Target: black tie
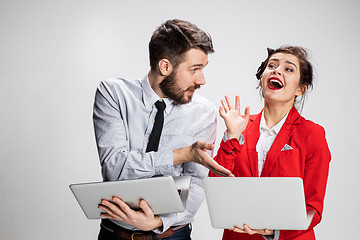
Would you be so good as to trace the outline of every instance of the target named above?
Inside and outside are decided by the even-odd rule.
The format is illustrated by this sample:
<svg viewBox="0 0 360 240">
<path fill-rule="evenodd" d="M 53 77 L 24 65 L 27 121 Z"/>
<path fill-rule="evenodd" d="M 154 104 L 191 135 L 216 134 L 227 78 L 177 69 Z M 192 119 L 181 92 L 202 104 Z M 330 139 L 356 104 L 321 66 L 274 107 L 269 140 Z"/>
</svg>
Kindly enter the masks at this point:
<svg viewBox="0 0 360 240">
<path fill-rule="evenodd" d="M 166 107 L 166 105 L 163 101 L 157 100 L 159 101 L 155 102 L 155 105 L 158 111 L 155 117 L 155 120 L 153 128 L 151 134 L 150 134 L 148 143 L 147 147 L 146 152 L 153 151 L 157 151 L 158 149 L 159 142 L 161 133 L 162 131 L 164 120 L 164 111 Z"/>
</svg>

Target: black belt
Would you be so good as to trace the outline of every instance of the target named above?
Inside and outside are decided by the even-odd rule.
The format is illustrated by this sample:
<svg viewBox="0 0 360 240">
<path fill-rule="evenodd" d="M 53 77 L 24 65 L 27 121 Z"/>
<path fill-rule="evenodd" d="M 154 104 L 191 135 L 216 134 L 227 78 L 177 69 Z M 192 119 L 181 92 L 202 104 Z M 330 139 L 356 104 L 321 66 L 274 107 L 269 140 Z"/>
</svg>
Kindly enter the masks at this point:
<svg viewBox="0 0 360 240">
<path fill-rule="evenodd" d="M 158 239 L 166 238 L 172 236 L 175 232 L 175 231 L 180 229 L 188 225 L 188 224 L 177 226 L 171 227 L 164 232 L 160 234 L 157 234 L 152 231 L 132 231 L 124 228 L 116 224 L 108 219 L 102 219 L 101 226 L 104 229 L 112 233 L 117 237 L 120 236 L 121 239 L 136 240 L 152 240 L 155 235 Z"/>
</svg>

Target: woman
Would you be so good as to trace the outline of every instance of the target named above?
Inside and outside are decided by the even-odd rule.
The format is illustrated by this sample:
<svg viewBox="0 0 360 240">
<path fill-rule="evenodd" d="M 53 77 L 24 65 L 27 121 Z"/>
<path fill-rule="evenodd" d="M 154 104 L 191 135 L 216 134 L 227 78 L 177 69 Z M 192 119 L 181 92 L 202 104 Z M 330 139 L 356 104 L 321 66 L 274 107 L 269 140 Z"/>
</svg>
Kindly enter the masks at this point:
<svg viewBox="0 0 360 240">
<path fill-rule="evenodd" d="M 221 101 L 222 105 L 219 110 L 220 116 L 224 119 L 227 129 L 215 159 L 218 163 L 227 168 L 237 177 L 301 177 L 303 180 L 307 210 L 316 210 L 310 226 L 307 230 L 254 230 L 246 225 L 237 227 L 231 230 L 224 230 L 223 239 L 284 239 L 308 240 L 315 239 L 313 228 L 320 222 L 321 218 L 328 174 L 329 164 L 331 158 L 323 127 L 303 118 L 296 109 L 295 105 L 303 105 L 304 95 L 312 86 L 313 78 L 313 72 L 311 64 L 307 59 L 307 53 L 302 47 L 285 46 L 274 50 L 268 49 L 268 57 L 260 66 L 256 75 L 259 81 L 259 85 L 264 101 L 264 108 L 258 115 L 250 115 L 249 107 L 246 107 L 244 116 L 240 116 L 240 103 L 239 96 L 236 96 L 234 107 L 227 96 Z M 212 172 L 210 176 L 215 176 Z"/>
</svg>

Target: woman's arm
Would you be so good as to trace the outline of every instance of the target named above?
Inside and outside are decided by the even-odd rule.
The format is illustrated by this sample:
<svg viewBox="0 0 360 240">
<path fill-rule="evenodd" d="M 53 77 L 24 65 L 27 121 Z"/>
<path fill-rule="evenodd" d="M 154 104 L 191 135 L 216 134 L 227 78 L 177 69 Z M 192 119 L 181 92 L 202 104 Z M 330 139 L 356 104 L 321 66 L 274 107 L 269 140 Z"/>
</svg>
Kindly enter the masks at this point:
<svg viewBox="0 0 360 240">
<path fill-rule="evenodd" d="M 329 164 L 331 159 L 331 155 L 326 141 L 325 134 L 325 130 L 319 125 L 315 125 L 311 130 L 307 142 L 307 151 L 305 163 L 305 171 L 303 180 L 304 184 L 305 197 L 307 209 L 313 209 L 316 211 L 310 226 L 309 229 L 317 225 L 321 220 L 322 213 L 323 209 L 323 204 L 326 188 L 329 169 Z"/>
<path fill-rule="evenodd" d="M 244 116 L 241 116 L 240 111 L 240 99 L 238 95 L 235 98 L 235 108 L 232 104 L 228 96 L 225 96 L 225 100 L 221 99 L 222 106 L 219 107 L 219 115 L 223 118 L 227 128 L 227 130 L 218 150 L 217 155 L 214 159 L 221 165 L 232 172 L 233 172 L 234 168 L 234 162 L 241 150 L 243 146 L 239 143 L 239 139 L 243 140 L 242 132 L 244 131 L 249 121 L 250 111 L 249 107 L 246 107 Z M 214 177 L 219 175 L 210 172 L 210 176 Z"/>
</svg>

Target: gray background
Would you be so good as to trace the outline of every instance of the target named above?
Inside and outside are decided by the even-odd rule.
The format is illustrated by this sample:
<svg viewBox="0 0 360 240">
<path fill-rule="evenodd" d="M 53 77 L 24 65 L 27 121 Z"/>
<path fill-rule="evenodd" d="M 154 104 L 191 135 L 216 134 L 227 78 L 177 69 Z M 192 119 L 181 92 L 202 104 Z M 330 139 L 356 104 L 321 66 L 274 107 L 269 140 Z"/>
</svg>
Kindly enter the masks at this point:
<svg viewBox="0 0 360 240">
<path fill-rule="evenodd" d="M 142 78 L 149 70 L 147 45 L 153 30 L 168 18 L 179 18 L 191 21 L 212 35 L 216 53 L 209 56 L 209 64 L 205 70 L 207 83 L 199 92 L 218 106 L 224 94 L 241 96 L 242 105 L 250 105 L 252 114 L 261 110 L 262 101 L 256 89 L 257 82 L 254 75 L 259 64 L 266 56 L 266 47 L 278 47 L 284 44 L 301 45 L 311 50 L 311 59 L 316 70 L 315 88 L 309 95 L 302 114 L 325 127 L 332 157 L 323 217 L 323 221 L 315 229 L 318 239 L 352 239 L 357 235 L 359 208 L 359 145 L 358 141 L 359 129 L 357 104 L 360 86 L 358 74 L 360 9 L 358 1 L 224 1 L 219 2 L 201 1 L 128 1 L 112 0 L 56 1 L 34 0 L 28 1 L 0 0 L 0 155 L 0 239 L 96 239 L 99 221 L 91 221 L 86 219 L 67 186 L 72 183 L 101 180 L 100 171 L 92 127 L 92 107 L 95 90 L 100 80 L 111 77 Z M 199 210 L 194 224 L 193 239 L 220 239 L 222 231 L 211 228 L 206 201 Z M 216 149 L 225 127 L 223 121 L 219 117 Z"/>
</svg>

